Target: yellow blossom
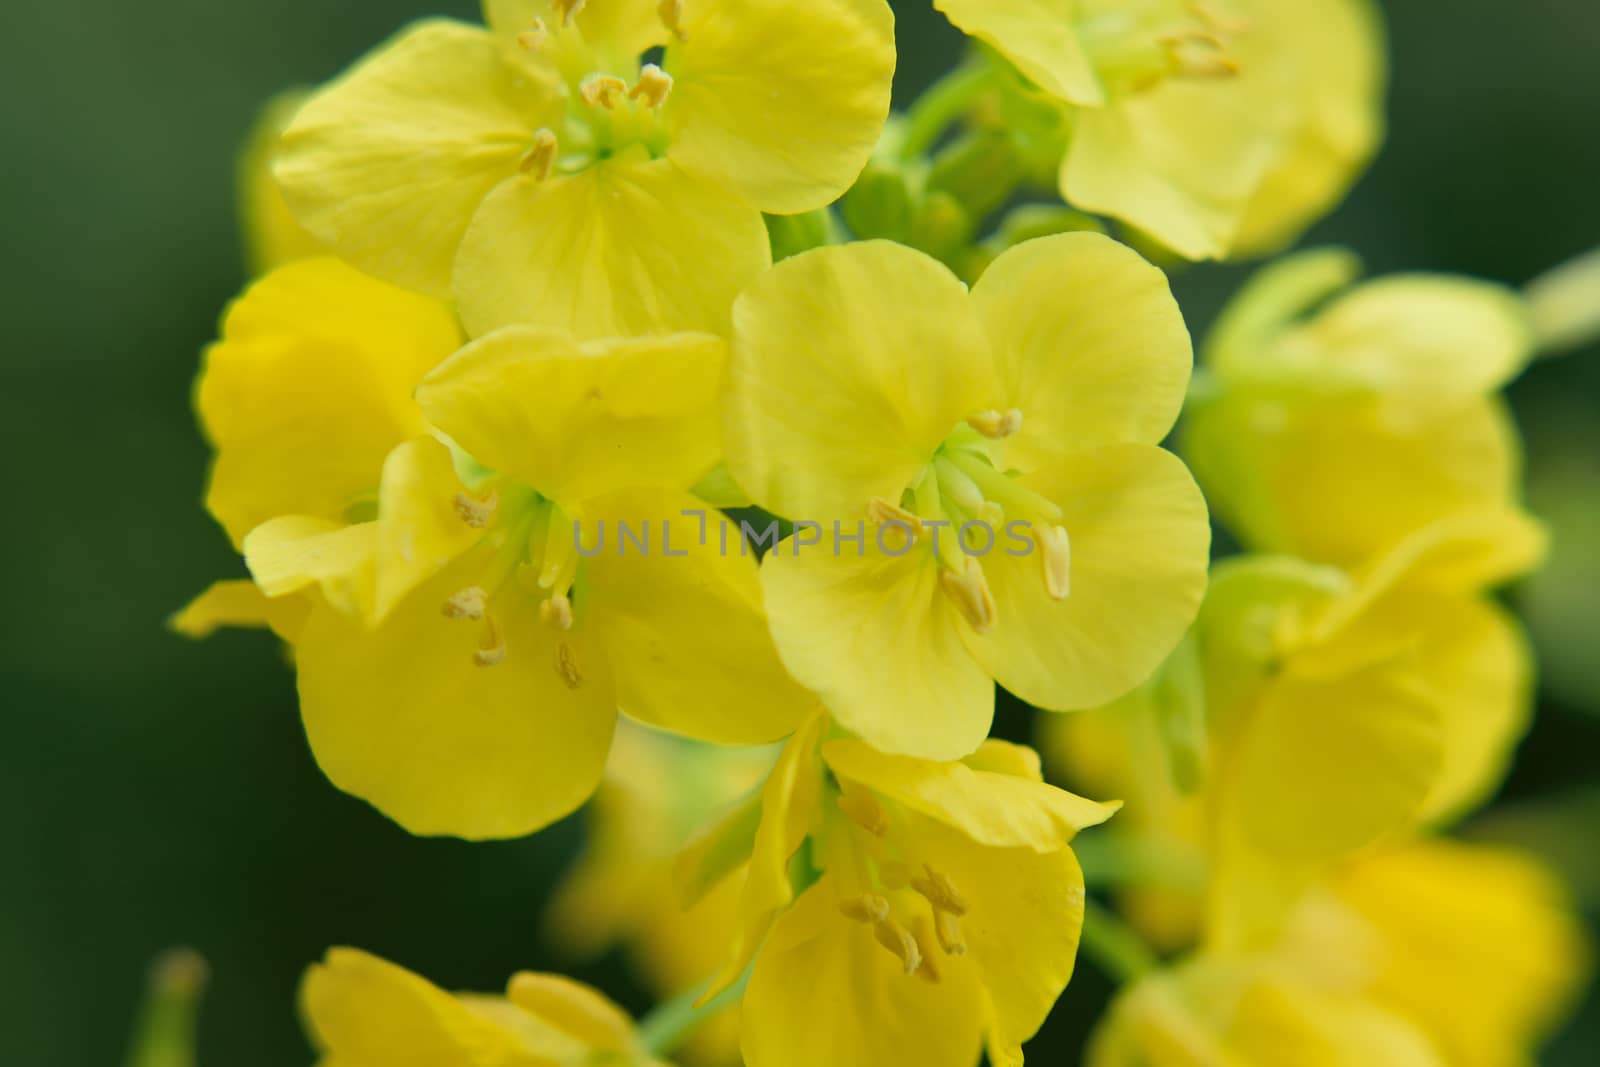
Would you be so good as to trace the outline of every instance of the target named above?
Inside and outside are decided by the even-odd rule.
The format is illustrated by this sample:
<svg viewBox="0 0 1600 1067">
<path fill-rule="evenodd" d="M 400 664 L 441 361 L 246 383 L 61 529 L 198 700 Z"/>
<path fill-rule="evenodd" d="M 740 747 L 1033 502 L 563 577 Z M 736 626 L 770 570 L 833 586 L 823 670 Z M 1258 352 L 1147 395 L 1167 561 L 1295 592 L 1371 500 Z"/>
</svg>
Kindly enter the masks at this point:
<svg viewBox="0 0 1600 1067">
<path fill-rule="evenodd" d="M 1302 254 L 1262 271 L 1231 305 L 1201 352 L 1207 375 L 1183 421 L 1182 446 L 1217 513 L 1250 547 L 1345 566 L 1356 565 L 1438 518 L 1514 503 L 1520 447 L 1508 416 L 1493 393 L 1523 368 L 1533 349 L 1526 310 L 1515 294 L 1497 285 L 1441 275 L 1393 276 L 1350 288 L 1360 269 L 1353 256 L 1332 250 Z"/>
<path fill-rule="evenodd" d="M 929 1067 L 970 1065 L 984 1046 L 992 1062 L 1007 1067 L 1022 1063 L 1021 1044 L 1037 1030 L 1072 974 L 1083 908 L 1083 879 L 1069 845 L 1078 830 L 1101 823 L 1116 810 L 1043 784 L 1033 751 L 990 740 L 964 762 L 942 763 L 885 754 L 856 739 L 822 740 L 827 718 L 819 714 L 789 742 L 763 789 L 758 826 L 748 831 L 739 811 L 686 856 L 686 882 L 734 854 L 749 861 L 740 899 L 743 925 L 732 958 L 714 989 L 732 982 L 755 958 L 743 1007 L 743 1052 L 750 1067 L 915 1063 Z M 790 872 L 806 871 L 797 889 Z"/>
<path fill-rule="evenodd" d="M 1061 193 L 1073 206 L 1118 218 L 1188 258 L 1219 258 L 1271 252 L 1288 243 L 1341 199 L 1382 141 L 1385 68 L 1380 17 L 1368 0 L 1159 0 L 934 0 L 956 26 L 993 47 L 1065 113 L 1068 135 L 1059 175 Z"/>
<path fill-rule="evenodd" d="M 1034 705 L 1059 710 L 1094 706 L 1124 693 L 1153 671 L 1191 622 L 1203 590 L 1210 533 L 1202 500 L 1183 465 L 1159 447 L 1181 404 L 1190 362 L 1188 334 L 1162 274 L 1129 250 L 1097 234 L 1072 234 L 1025 243 L 999 257 L 971 292 L 934 260 L 896 244 L 870 242 L 807 252 L 782 262 L 748 289 L 735 307 L 735 338 L 725 424 L 730 472 L 760 507 L 810 526 L 770 551 L 761 570 L 779 653 L 798 681 L 817 692 L 843 725 L 885 751 L 949 760 L 973 751 L 986 733 L 992 716 L 993 678 Z"/>
<path fill-rule="evenodd" d="M 770 247 L 760 212 L 797 213 L 819 208 L 843 193 L 865 164 L 888 110 L 894 55 L 891 11 L 883 0 L 834 0 L 798 5 L 775 0 L 694 0 L 662 6 L 654 0 L 485 0 L 486 28 L 434 19 L 408 29 L 308 101 L 284 136 L 275 173 L 304 227 L 352 262 L 382 278 L 441 297 L 453 294 L 474 337 L 506 324 L 536 323 L 567 328 L 586 338 L 678 329 L 722 330 L 734 295 L 768 263 Z M 659 66 L 641 59 L 665 45 Z"/>
<path fill-rule="evenodd" d="M 524 972 L 512 976 L 503 995 L 451 994 L 412 972 L 356 949 L 336 948 L 307 972 L 300 991 L 304 1015 L 323 1067 L 565 1067 L 604 1062 L 623 1067 L 661 1067 L 642 1046 L 631 1019 L 621 1008 L 595 989 L 558 975 Z"/>
</svg>

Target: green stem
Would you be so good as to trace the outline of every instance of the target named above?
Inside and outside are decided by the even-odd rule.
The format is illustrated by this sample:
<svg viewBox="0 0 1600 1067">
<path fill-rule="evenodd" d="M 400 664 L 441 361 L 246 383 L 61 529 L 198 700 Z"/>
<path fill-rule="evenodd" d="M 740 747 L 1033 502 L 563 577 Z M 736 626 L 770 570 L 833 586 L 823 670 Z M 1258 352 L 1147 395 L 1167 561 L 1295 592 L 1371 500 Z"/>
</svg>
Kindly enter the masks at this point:
<svg viewBox="0 0 1600 1067">
<path fill-rule="evenodd" d="M 901 160 L 910 161 L 925 155 L 951 125 L 967 111 L 973 99 L 989 82 L 991 71 L 984 63 L 968 63 L 945 75 L 918 98 L 905 116 L 898 154 Z"/>
<path fill-rule="evenodd" d="M 1524 292 L 1530 311 L 1540 355 L 1553 356 L 1568 353 L 1600 340 L 1600 248 L 1551 270 L 1528 284 Z"/>
<path fill-rule="evenodd" d="M 748 969 L 735 983 L 702 1005 L 696 1006 L 706 987 L 701 985 L 679 994 L 657 1007 L 640 1022 L 638 1029 L 639 1042 L 651 1056 L 663 1056 L 677 1049 L 689 1035 L 703 1023 L 742 998 L 751 973 Z"/>
<path fill-rule="evenodd" d="M 1110 910 L 1092 899 L 1085 901 L 1085 911 L 1080 946 L 1102 971 L 1120 984 L 1129 984 L 1159 967 L 1159 960 L 1141 937 Z"/>
<path fill-rule="evenodd" d="M 199 1003 L 206 980 L 205 962 L 194 952 L 180 949 L 168 953 L 157 960 L 150 974 L 145 1000 L 136 1023 L 132 1044 L 126 1063 L 130 1067 L 193 1067 L 195 1061 L 194 1044 Z"/>
</svg>

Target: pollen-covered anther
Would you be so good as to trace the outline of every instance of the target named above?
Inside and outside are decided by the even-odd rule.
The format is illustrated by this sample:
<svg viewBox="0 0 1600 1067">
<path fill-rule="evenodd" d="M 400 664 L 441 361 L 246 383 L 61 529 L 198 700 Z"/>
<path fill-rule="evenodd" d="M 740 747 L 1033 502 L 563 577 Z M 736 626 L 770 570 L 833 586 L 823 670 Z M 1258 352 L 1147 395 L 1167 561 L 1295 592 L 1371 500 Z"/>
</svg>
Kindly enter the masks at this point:
<svg viewBox="0 0 1600 1067">
<path fill-rule="evenodd" d="M 1054 600 L 1065 600 L 1071 596 L 1071 546 L 1069 532 L 1062 526 L 1034 527 L 1034 541 L 1041 554 L 1043 578 L 1047 592 Z"/>
<path fill-rule="evenodd" d="M 580 95 L 590 107 L 598 106 L 613 111 L 625 94 L 629 96 L 627 84 L 621 79 L 611 75 L 601 74 L 592 74 L 580 85 Z"/>
<path fill-rule="evenodd" d="M 541 181 L 548 178 L 553 168 L 558 155 L 559 143 L 555 133 L 547 128 L 540 128 L 533 136 L 532 145 L 522 158 L 519 165 L 522 172 L 533 175 L 536 179 Z"/>
<path fill-rule="evenodd" d="M 965 954 L 967 947 L 961 935 L 959 918 L 956 914 L 938 909 L 934 914 L 934 928 L 941 948 L 948 956 L 960 956 Z"/>
<path fill-rule="evenodd" d="M 505 659 L 507 652 L 504 642 L 492 617 L 486 617 L 485 633 L 478 650 L 474 652 L 473 658 L 475 665 L 486 668 L 498 665 Z"/>
<path fill-rule="evenodd" d="M 648 108 L 658 108 L 665 102 L 673 86 L 673 78 L 655 64 L 645 64 L 641 69 L 636 83 L 627 93 L 629 100 L 642 100 Z"/>
<path fill-rule="evenodd" d="M 573 612 L 570 598 L 563 594 L 556 594 L 544 600 L 540 606 L 541 619 L 548 625 L 560 630 L 569 630 L 573 623 Z"/>
<path fill-rule="evenodd" d="M 1192 30 L 1161 37 L 1160 42 L 1165 49 L 1175 70 L 1179 75 L 1196 78 L 1219 78 L 1236 76 L 1241 70 L 1239 62 L 1226 52 L 1226 42 L 1214 33 Z"/>
<path fill-rule="evenodd" d="M 867 511 L 869 519 L 877 524 L 897 523 L 908 527 L 913 531 L 921 528 L 921 519 L 914 513 L 881 497 L 875 497 L 868 501 Z"/>
<path fill-rule="evenodd" d="M 992 630 L 997 619 L 997 608 L 992 592 L 979 562 L 976 558 L 968 556 L 960 573 L 952 569 L 943 569 L 939 577 L 941 589 L 976 633 L 982 635 Z"/>
<path fill-rule="evenodd" d="M 910 880 L 910 887 L 926 899 L 937 912 L 958 916 L 965 915 L 967 911 L 967 905 L 957 889 L 945 875 L 928 865 L 924 865 L 923 872 Z"/>
<path fill-rule="evenodd" d="M 976 413 L 967 419 L 968 425 L 982 435 L 991 439 L 1003 439 L 1018 433 L 1022 427 L 1023 417 L 1021 411 L 1014 408 L 1003 411 L 991 409 Z"/>
<path fill-rule="evenodd" d="M 482 587 L 472 586 L 460 590 L 447 599 L 442 606 L 442 612 L 447 618 L 474 620 L 482 619 L 485 615 L 487 598 L 486 592 Z"/>
<path fill-rule="evenodd" d="M 919 946 L 913 935 L 903 926 L 892 918 L 887 918 L 876 922 L 873 926 L 874 936 L 878 943 L 895 955 L 901 962 L 904 974 L 908 976 L 915 974 L 922 965 L 923 957 Z"/>
<path fill-rule="evenodd" d="M 535 18 L 531 28 L 518 34 L 517 39 L 519 46 L 528 51 L 533 52 L 541 50 L 548 40 L 548 32 L 542 18 Z"/>
<path fill-rule="evenodd" d="M 569 25 L 572 21 L 581 11 L 585 7 L 587 0 L 552 0 L 552 5 L 556 12 L 560 16 L 562 25 Z"/>
<path fill-rule="evenodd" d="M 890 912 L 889 902 L 882 896 L 875 894 L 860 894 L 840 901 L 838 906 L 841 913 L 854 921 L 872 923 L 879 923 L 888 919 Z"/>
<path fill-rule="evenodd" d="M 561 642 L 557 650 L 557 671 L 568 688 L 575 690 L 582 686 L 584 679 L 575 651 L 569 643 Z"/>
<path fill-rule="evenodd" d="M 464 493 L 457 492 L 452 501 L 454 509 L 463 522 L 470 527 L 480 529 L 485 527 L 493 515 L 498 503 L 497 493 L 491 492 L 487 498 L 479 500 Z"/>
<path fill-rule="evenodd" d="M 882 807 L 870 793 L 853 789 L 840 794 L 837 802 L 840 809 L 853 823 L 874 836 L 881 837 L 885 835 L 889 828 L 888 818 Z"/>
<path fill-rule="evenodd" d="M 683 0 L 659 0 L 657 9 L 659 17 L 668 30 L 680 41 L 687 41 L 687 33 L 682 29 Z"/>
</svg>

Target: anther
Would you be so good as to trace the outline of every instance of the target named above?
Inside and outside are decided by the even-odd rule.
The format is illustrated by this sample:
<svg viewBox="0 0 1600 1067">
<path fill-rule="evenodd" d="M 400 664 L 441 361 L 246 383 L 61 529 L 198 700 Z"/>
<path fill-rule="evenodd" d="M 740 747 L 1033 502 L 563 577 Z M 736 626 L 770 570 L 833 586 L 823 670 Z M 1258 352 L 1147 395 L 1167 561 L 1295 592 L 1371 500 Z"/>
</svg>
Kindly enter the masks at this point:
<svg viewBox="0 0 1600 1067">
<path fill-rule="evenodd" d="M 1065 600 L 1071 595 L 1071 550 L 1069 532 L 1062 526 L 1034 527 L 1034 541 L 1041 553 L 1044 583 L 1048 593 L 1054 600 Z"/>
<path fill-rule="evenodd" d="M 580 95 L 589 106 L 599 106 L 612 111 L 619 101 L 628 91 L 626 83 L 621 79 L 611 75 L 601 74 L 592 74 L 580 85 Z"/>
<path fill-rule="evenodd" d="M 562 25 L 569 25 L 574 17 L 584 8 L 587 0 L 552 0 L 552 5 L 561 18 Z"/>
<path fill-rule="evenodd" d="M 916 972 L 918 976 L 931 983 L 937 984 L 942 978 L 942 968 L 938 961 L 938 954 L 934 950 L 937 945 L 936 936 L 932 929 L 932 923 L 926 915 L 919 914 L 915 919 L 913 930 L 921 955 L 920 964 Z"/>
<path fill-rule="evenodd" d="M 506 658 L 506 648 L 492 617 L 486 617 L 485 635 L 478 650 L 474 652 L 474 662 L 481 667 L 492 667 L 501 663 Z"/>
<path fill-rule="evenodd" d="M 1240 71 L 1240 65 L 1235 59 L 1225 53 L 1226 43 L 1215 34 L 1203 31 L 1187 31 L 1162 37 L 1160 42 L 1179 75 L 1197 78 L 1217 78 L 1236 76 Z"/>
<path fill-rule="evenodd" d="M 573 611 L 570 599 L 565 594 L 556 594 L 544 600 L 540 606 L 541 619 L 548 625 L 560 630 L 569 630 L 573 623 Z"/>
<path fill-rule="evenodd" d="M 983 436 L 992 439 L 1002 439 L 1012 436 L 1021 429 L 1023 416 L 1019 410 L 1013 408 L 1003 412 L 991 409 L 976 413 L 967 419 L 967 424 Z"/>
<path fill-rule="evenodd" d="M 577 690 L 583 684 L 584 678 L 579 665 L 575 651 L 569 643 L 561 642 L 557 650 L 557 668 L 558 672 L 569 689 Z"/>
<path fill-rule="evenodd" d="M 683 9 L 683 0 L 659 0 L 658 7 L 658 15 L 662 22 L 673 35 L 681 41 L 687 40 L 687 36 L 681 25 Z"/>
<path fill-rule="evenodd" d="M 876 524 L 899 523 L 909 527 L 913 530 L 920 529 L 921 519 L 912 512 L 883 498 L 875 497 L 868 501 L 867 512 L 870 520 Z"/>
<path fill-rule="evenodd" d="M 837 802 L 839 807 L 850 820 L 862 829 L 875 836 L 881 837 L 885 835 L 889 827 L 887 816 L 882 807 L 870 793 L 862 790 L 852 790 L 840 794 Z"/>
<path fill-rule="evenodd" d="M 646 64 L 641 68 L 637 82 L 627 94 L 630 100 L 642 99 L 649 108 L 659 108 L 666 100 L 673 86 L 673 78 L 655 64 Z"/>
<path fill-rule="evenodd" d="M 967 904 L 947 877 L 930 866 L 924 864 L 923 873 L 912 878 L 910 882 L 911 888 L 928 900 L 936 911 L 957 916 L 965 915 L 967 911 Z"/>
<path fill-rule="evenodd" d="M 979 561 L 968 555 L 962 572 L 949 569 L 941 570 L 939 579 L 942 590 L 977 634 L 982 635 L 992 630 L 997 618 L 996 604 Z"/>
<path fill-rule="evenodd" d="M 838 906 L 841 913 L 854 921 L 871 923 L 875 924 L 887 920 L 890 912 L 889 902 L 882 896 L 874 894 L 863 894 L 840 901 Z"/>
<path fill-rule="evenodd" d="M 482 619 L 485 615 L 487 595 L 483 588 L 475 586 L 462 589 L 447 599 L 442 608 L 442 612 L 447 618 L 475 620 Z"/>
<path fill-rule="evenodd" d="M 941 948 L 948 956 L 960 956 L 966 953 L 966 945 L 960 933 L 959 916 L 950 912 L 940 910 L 934 913 L 934 928 Z"/>
<path fill-rule="evenodd" d="M 545 127 L 535 132 L 530 149 L 525 153 L 520 162 L 521 172 L 534 175 L 537 180 L 543 181 L 549 177 L 557 157 L 558 149 L 558 140 L 554 132 Z"/>
<path fill-rule="evenodd" d="M 466 494 L 458 492 L 453 499 L 453 505 L 457 514 L 467 526 L 477 529 L 484 528 L 494 513 L 498 502 L 497 493 L 491 492 L 487 498 L 481 501 Z"/>
<path fill-rule="evenodd" d="M 524 49 L 531 52 L 540 50 L 547 43 L 548 33 L 542 18 L 535 18 L 532 28 L 517 35 L 517 43 Z"/>
<path fill-rule="evenodd" d="M 909 976 L 917 972 L 922 963 L 922 954 L 916 940 L 911 933 L 893 919 L 883 919 L 874 924 L 873 930 L 876 940 L 900 960 L 905 975 Z"/>
</svg>

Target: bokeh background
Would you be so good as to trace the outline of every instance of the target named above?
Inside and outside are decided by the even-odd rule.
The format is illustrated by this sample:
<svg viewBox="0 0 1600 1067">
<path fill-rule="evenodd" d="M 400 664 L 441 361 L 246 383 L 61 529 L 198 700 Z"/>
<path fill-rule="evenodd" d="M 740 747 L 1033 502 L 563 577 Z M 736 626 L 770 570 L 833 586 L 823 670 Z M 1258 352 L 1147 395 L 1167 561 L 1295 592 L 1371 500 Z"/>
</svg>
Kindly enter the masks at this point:
<svg viewBox="0 0 1600 1067">
<path fill-rule="evenodd" d="M 364 946 L 458 988 L 496 988 L 514 968 L 562 965 L 537 942 L 537 914 L 579 837 L 573 821 L 523 842 L 482 845 L 412 839 L 319 776 L 297 722 L 292 676 L 270 637 L 232 632 L 192 645 L 164 631 L 164 617 L 217 576 L 240 573 L 224 537 L 199 507 L 207 457 L 188 408 L 191 379 L 223 306 L 245 280 L 234 214 L 234 154 L 260 103 L 280 87 L 323 80 L 408 20 L 431 12 L 473 17 L 471 0 L 9 0 L 0 7 L 0 219 L 4 520 L 0 525 L 0 707 L 0 1064 L 102 1066 L 119 1062 L 147 963 L 164 946 L 192 944 L 211 961 L 214 976 L 201 1030 L 201 1064 L 252 1067 L 310 1062 L 293 1006 L 298 974 L 331 943 Z M 1356 247 L 1376 270 L 1458 270 L 1516 284 L 1600 242 L 1600 6 L 1569 0 L 1391 0 L 1392 128 L 1387 151 L 1347 204 L 1311 236 Z M 1499 803 L 1465 832 L 1530 843 L 1563 864 L 1592 916 L 1600 906 L 1600 561 L 1600 350 L 1535 366 L 1512 392 L 1529 444 L 1533 502 L 1557 527 L 1552 570 L 1517 592 L 1546 660 L 1541 715 Z M 904 101 L 955 59 L 961 43 L 922 0 L 901 0 L 899 93 Z M 1086 962 L 1031 1053 L 1039 1064 L 1071 1064 L 1108 987 Z M 1232 267 L 1190 269 L 1176 285 L 1197 333 L 1242 275 Z M 1600 1005 L 1592 1001 L 1546 1056 L 1557 1066 L 1600 1063 Z M 579 971 L 638 1007 L 643 999 L 614 959 Z M 1028 721 L 1014 706 L 1001 714 L 1002 730 L 1023 737 Z"/>
</svg>

